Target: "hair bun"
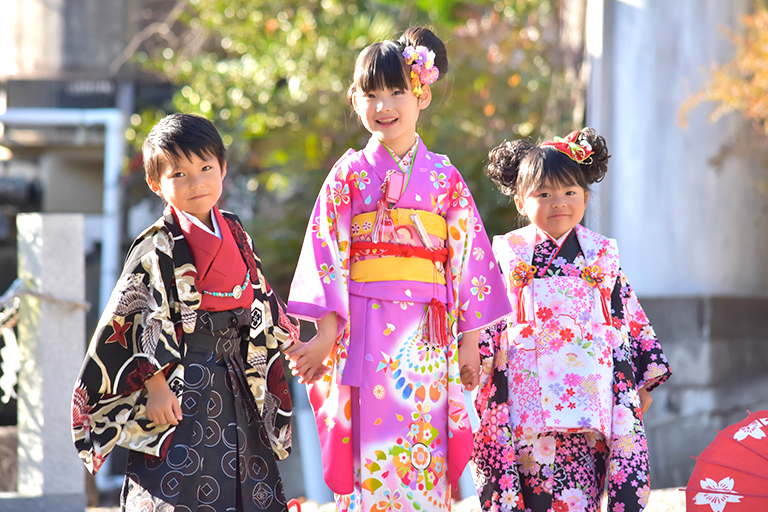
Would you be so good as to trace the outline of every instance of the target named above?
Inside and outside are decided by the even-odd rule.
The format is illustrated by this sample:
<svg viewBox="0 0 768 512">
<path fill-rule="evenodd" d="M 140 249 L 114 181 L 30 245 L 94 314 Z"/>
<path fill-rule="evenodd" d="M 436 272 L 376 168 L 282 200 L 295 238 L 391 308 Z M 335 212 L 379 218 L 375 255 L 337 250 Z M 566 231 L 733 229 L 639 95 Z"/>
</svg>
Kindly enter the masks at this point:
<svg viewBox="0 0 768 512">
<path fill-rule="evenodd" d="M 581 129 L 576 139 L 576 143 L 582 145 L 582 141 L 588 143 L 594 153 L 592 154 L 590 163 L 586 163 L 582 164 L 582 169 L 587 180 L 590 184 L 602 181 L 607 171 L 607 164 L 610 157 L 604 137 L 600 136 L 593 128 L 586 127 Z"/>
<path fill-rule="evenodd" d="M 435 53 L 435 60 L 434 64 L 439 71 L 439 75 L 438 80 L 443 77 L 448 70 L 448 64 L 447 51 L 445 45 L 442 40 L 433 33 L 429 28 L 423 27 L 409 27 L 397 41 L 404 46 L 424 46 Z"/>
<path fill-rule="evenodd" d="M 510 197 L 515 194 L 520 165 L 526 156 L 535 146 L 529 142 L 524 140 L 517 140 L 513 141 L 504 141 L 490 151 L 488 156 L 489 162 L 486 168 L 486 173 L 499 189 L 501 193 Z"/>
</svg>

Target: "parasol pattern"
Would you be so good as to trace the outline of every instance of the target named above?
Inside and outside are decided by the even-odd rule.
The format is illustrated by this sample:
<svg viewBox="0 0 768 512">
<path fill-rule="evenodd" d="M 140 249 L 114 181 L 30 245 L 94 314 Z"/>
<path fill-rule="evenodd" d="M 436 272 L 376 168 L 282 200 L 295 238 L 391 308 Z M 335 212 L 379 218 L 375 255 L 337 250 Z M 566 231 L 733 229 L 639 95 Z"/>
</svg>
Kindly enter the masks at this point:
<svg viewBox="0 0 768 512">
<path fill-rule="evenodd" d="M 731 425 L 718 433 L 716 437 L 699 456 L 686 488 L 686 510 L 694 512 L 723 512 L 762 511 L 768 510 L 768 411 L 753 412 L 743 420 Z"/>
</svg>

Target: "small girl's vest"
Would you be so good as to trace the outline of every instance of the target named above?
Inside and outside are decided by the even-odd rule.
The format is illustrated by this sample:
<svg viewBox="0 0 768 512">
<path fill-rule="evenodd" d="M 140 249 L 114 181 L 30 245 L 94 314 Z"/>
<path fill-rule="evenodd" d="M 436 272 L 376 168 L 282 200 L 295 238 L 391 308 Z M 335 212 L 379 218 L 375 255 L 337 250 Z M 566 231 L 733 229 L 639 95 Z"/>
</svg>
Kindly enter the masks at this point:
<svg viewBox="0 0 768 512">
<path fill-rule="evenodd" d="M 538 269 L 531 267 L 537 236 L 536 226 L 529 226 L 494 238 L 493 249 L 507 282 L 507 291 L 514 312 L 507 319 L 507 327 L 501 337 L 501 353 L 508 357 L 495 357 L 496 368 L 507 373 L 510 399 L 510 421 L 517 438 L 548 431 L 589 432 L 598 431 L 610 439 L 613 396 L 613 350 L 626 340 L 611 316 L 610 299 L 619 271 L 619 257 L 616 242 L 578 225 L 574 229 L 585 259 L 577 262 L 566 276 L 555 276 L 533 279 Z"/>
</svg>

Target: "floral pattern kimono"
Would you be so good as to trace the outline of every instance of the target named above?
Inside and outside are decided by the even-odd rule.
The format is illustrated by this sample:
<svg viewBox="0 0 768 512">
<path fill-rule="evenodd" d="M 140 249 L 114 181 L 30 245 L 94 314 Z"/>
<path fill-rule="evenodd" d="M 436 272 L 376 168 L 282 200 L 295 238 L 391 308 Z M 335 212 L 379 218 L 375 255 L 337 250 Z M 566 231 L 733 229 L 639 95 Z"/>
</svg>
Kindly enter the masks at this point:
<svg viewBox="0 0 768 512">
<path fill-rule="evenodd" d="M 375 138 L 371 138 L 364 151 L 349 150 L 334 166 L 322 188 L 312 215 L 288 301 L 289 314 L 315 321 L 335 311 L 338 321 L 338 340 L 327 363 L 332 369 L 324 378 L 308 388 L 321 442 L 325 481 L 337 496 L 337 510 L 389 511 L 450 509 L 451 486 L 455 487 L 472 451 L 472 436 L 464 402 L 458 364 L 458 333 L 476 330 L 493 324 L 510 312 L 501 275 L 468 188 L 447 157 L 427 151 L 420 139 L 410 167 L 403 170 L 393 154 Z M 378 246 L 375 233 L 383 187 L 393 172 L 401 172 L 406 184 L 400 196 L 386 207 L 385 230 Z M 447 307 L 447 322 L 443 322 L 444 346 L 429 334 L 427 311 L 439 301 Z M 400 251 L 397 256 L 379 249 L 384 246 Z M 444 256 L 430 260 L 430 255 L 441 251 Z"/>
<path fill-rule="evenodd" d="M 145 382 L 159 371 L 164 371 L 170 389 L 180 398 L 185 392 L 185 367 L 181 364 L 185 351 L 185 338 L 194 332 L 201 295 L 194 285 L 197 273 L 188 244 L 169 207 L 163 217 L 139 236 L 130 249 L 120 278 L 101 317 L 89 347 L 73 393 L 72 406 L 72 433 L 75 446 L 89 471 L 95 474 L 116 444 L 153 457 L 165 458 L 176 428 L 172 425 L 155 425 L 145 416 L 146 394 Z M 292 406 L 279 352 L 298 340 L 298 321 L 286 316 L 284 303 L 272 290 L 263 275 L 261 265 L 250 238 L 234 214 L 221 212 L 229 229 L 250 272 L 250 281 L 254 297 L 249 314 L 250 326 L 245 332 L 244 374 L 265 428 L 264 443 L 277 460 L 287 458 L 291 447 L 290 419 Z"/>
<path fill-rule="evenodd" d="M 625 512 L 644 509 L 650 490 L 647 446 L 641 417 L 638 387 L 650 390 L 665 381 L 671 372 L 650 324 L 620 267 L 616 242 L 577 225 L 559 245 L 532 225 L 494 239 L 494 252 L 505 276 L 513 315 L 481 334 L 483 369 L 475 403 L 481 423 L 474 440 L 473 467 L 483 510 L 540 510 L 573 511 L 598 510 L 607 474 L 610 510 Z"/>
</svg>

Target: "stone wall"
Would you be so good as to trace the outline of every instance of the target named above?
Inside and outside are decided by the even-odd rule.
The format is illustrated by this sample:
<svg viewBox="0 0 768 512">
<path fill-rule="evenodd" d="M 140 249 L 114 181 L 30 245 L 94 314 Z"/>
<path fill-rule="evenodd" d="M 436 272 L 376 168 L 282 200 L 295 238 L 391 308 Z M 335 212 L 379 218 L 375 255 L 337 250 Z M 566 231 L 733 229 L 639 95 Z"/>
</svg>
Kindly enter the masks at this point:
<svg viewBox="0 0 768 512">
<path fill-rule="evenodd" d="M 716 431 L 744 418 L 748 411 L 768 410 L 768 319 L 768 297 L 716 297 L 693 297 L 641 299 L 642 304 L 656 332 L 673 370 L 673 376 L 663 385 L 652 392 L 653 403 L 645 419 L 649 445 L 653 488 L 685 487 L 695 463 L 694 459 L 715 437 Z"/>
</svg>

